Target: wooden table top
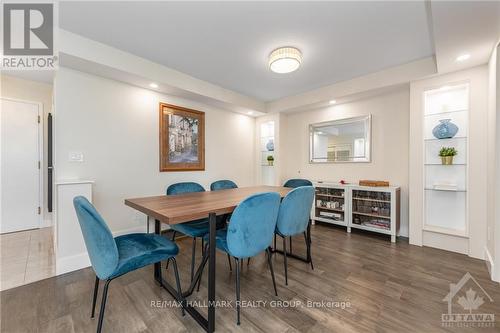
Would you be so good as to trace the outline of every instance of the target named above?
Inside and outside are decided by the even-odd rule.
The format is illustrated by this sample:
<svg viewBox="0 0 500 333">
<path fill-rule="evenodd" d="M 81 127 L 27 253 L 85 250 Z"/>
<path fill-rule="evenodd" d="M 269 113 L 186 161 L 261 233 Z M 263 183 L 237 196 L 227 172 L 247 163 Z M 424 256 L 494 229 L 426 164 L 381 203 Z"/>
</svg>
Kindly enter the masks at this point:
<svg viewBox="0 0 500 333">
<path fill-rule="evenodd" d="M 253 194 L 265 192 L 278 192 L 282 198 L 293 188 L 273 186 L 256 186 L 254 187 L 246 187 L 216 191 L 196 192 L 177 195 L 166 195 L 127 199 L 125 201 L 125 205 L 133 208 L 164 223 L 171 224 L 176 224 L 208 217 L 209 213 L 214 213 L 218 215 L 231 213 L 239 203 L 247 197 Z"/>
</svg>

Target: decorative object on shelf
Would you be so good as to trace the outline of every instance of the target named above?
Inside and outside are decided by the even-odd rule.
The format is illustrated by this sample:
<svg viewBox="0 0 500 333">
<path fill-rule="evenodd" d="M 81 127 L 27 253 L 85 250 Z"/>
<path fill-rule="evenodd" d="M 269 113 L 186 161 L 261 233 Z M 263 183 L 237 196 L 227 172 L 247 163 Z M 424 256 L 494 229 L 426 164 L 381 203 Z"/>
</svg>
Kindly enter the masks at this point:
<svg viewBox="0 0 500 333">
<path fill-rule="evenodd" d="M 269 151 L 274 151 L 274 143 L 273 139 L 269 139 L 269 140 L 266 145 L 266 149 Z"/>
<path fill-rule="evenodd" d="M 457 134 L 458 130 L 458 126 L 451 122 L 451 119 L 443 119 L 439 120 L 440 124 L 433 128 L 432 132 L 434 136 L 438 139 L 447 139 L 452 138 Z"/>
<path fill-rule="evenodd" d="M 339 183 L 343 185 L 346 185 L 348 183 L 346 181 L 342 179 L 342 181 L 341 179 Z"/>
<path fill-rule="evenodd" d="M 386 187 L 390 186 L 390 185 L 389 181 L 385 181 L 369 180 L 360 180 L 359 183 L 360 186 L 380 187 Z"/>
<path fill-rule="evenodd" d="M 274 157 L 272 155 L 268 155 L 267 158 L 268 164 L 269 166 L 273 166 L 274 161 Z"/>
<path fill-rule="evenodd" d="M 452 165 L 453 163 L 453 157 L 457 155 L 458 154 L 457 150 L 453 147 L 442 147 L 439 152 L 439 156 L 441 157 L 442 164 L 445 165 Z"/>
<path fill-rule="evenodd" d="M 163 103 L 159 103 L 160 156 L 160 172 L 169 171 L 184 171 L 205 170 L 205 144 L 204 125 L 205 113 L 203 112 Z"/>
</svg>

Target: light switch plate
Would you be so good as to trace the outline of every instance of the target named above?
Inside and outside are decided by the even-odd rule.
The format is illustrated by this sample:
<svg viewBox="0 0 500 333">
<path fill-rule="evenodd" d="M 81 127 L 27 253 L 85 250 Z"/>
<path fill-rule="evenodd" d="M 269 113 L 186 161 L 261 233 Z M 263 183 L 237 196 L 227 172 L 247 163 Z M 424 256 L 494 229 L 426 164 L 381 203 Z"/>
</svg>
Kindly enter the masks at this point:
<svg viewBox="0 0 500 333">
<path fill-rule="evenodd" d="M 70 152 L 69 155 L 69 161 L 72 162 L 82 162 L 84 161 L 84 157 L 82 152 Z"/>
</svg>

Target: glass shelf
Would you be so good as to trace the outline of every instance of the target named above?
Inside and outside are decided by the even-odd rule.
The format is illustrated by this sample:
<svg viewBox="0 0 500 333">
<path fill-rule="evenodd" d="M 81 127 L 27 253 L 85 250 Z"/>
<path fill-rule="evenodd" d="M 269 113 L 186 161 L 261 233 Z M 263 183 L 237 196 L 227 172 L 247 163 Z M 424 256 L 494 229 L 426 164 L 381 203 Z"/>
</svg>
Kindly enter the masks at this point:
<svg viewBox="0 0 500 333">
<path fill-rule="evenodd" d="M 442 142 L 449 140 L 463 139 L 467 139 L 467 137 L 463 136 L 456 136 L 452 138 L 441 139 L 433 138 L 429 138 L 423 139 L 426 141 L 444 141 Z"/>
<path fill-rule="evenodd" d="M 447 192 L 466 192 L 466 190 L 462 189 L 452 190 L 454 189 L 440 189 L 428 188 L 424 188 L 424 190 L 429 191 Z"/>
<path fill-rule="evenodd" d="M 437 114 L 442 115 L 454 113 L 461 112 L 466 112 L 469 110 L 467 109 L 456 109 L 458 110 L 454 110 L 442 112 L 430 114 L 424 114 L 424 118 L 425 117 L 433 116 Z"/>
<path fill-rule="evenodd" d="M 462 166 L 467 164 L 465 163 L 454 163 L 449 165 L 440 163 L 426 163 L 423 165 L 430 166 L 440 165 L 448 167 L 453 166 Z"/>
</svg>

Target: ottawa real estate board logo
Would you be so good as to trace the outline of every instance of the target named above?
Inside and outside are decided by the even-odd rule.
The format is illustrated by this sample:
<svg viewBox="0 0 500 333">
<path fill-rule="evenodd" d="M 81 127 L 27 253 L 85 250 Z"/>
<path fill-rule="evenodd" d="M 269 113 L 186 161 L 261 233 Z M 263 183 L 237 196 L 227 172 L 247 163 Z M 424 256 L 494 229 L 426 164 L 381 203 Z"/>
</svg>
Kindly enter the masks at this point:
<svg viewBox="0 0 500 333">
<path fill-rule="evenodd" d="M 490 296 L 468 271 L 457 284 L 450 283 L 450 291 L 442 301 L 448 303 L 448 312 L 442 314 L 441 322 L 443 327 L 451 327 L 478 328 L 485 327 L 490 328 L 495 326 L 495 315 L 492 313 L 486 313 L 479 308 L 486 303 L 493 302 L 493 300 Z"/>
<path fill-rule="evenodd" d="M 7 3 L 3 2 L 2 7 L 3 34 L 1 70 L 51 70 L 55 69 L 57 57 L 54 52 L 54 3 Z"/>
</svg>

